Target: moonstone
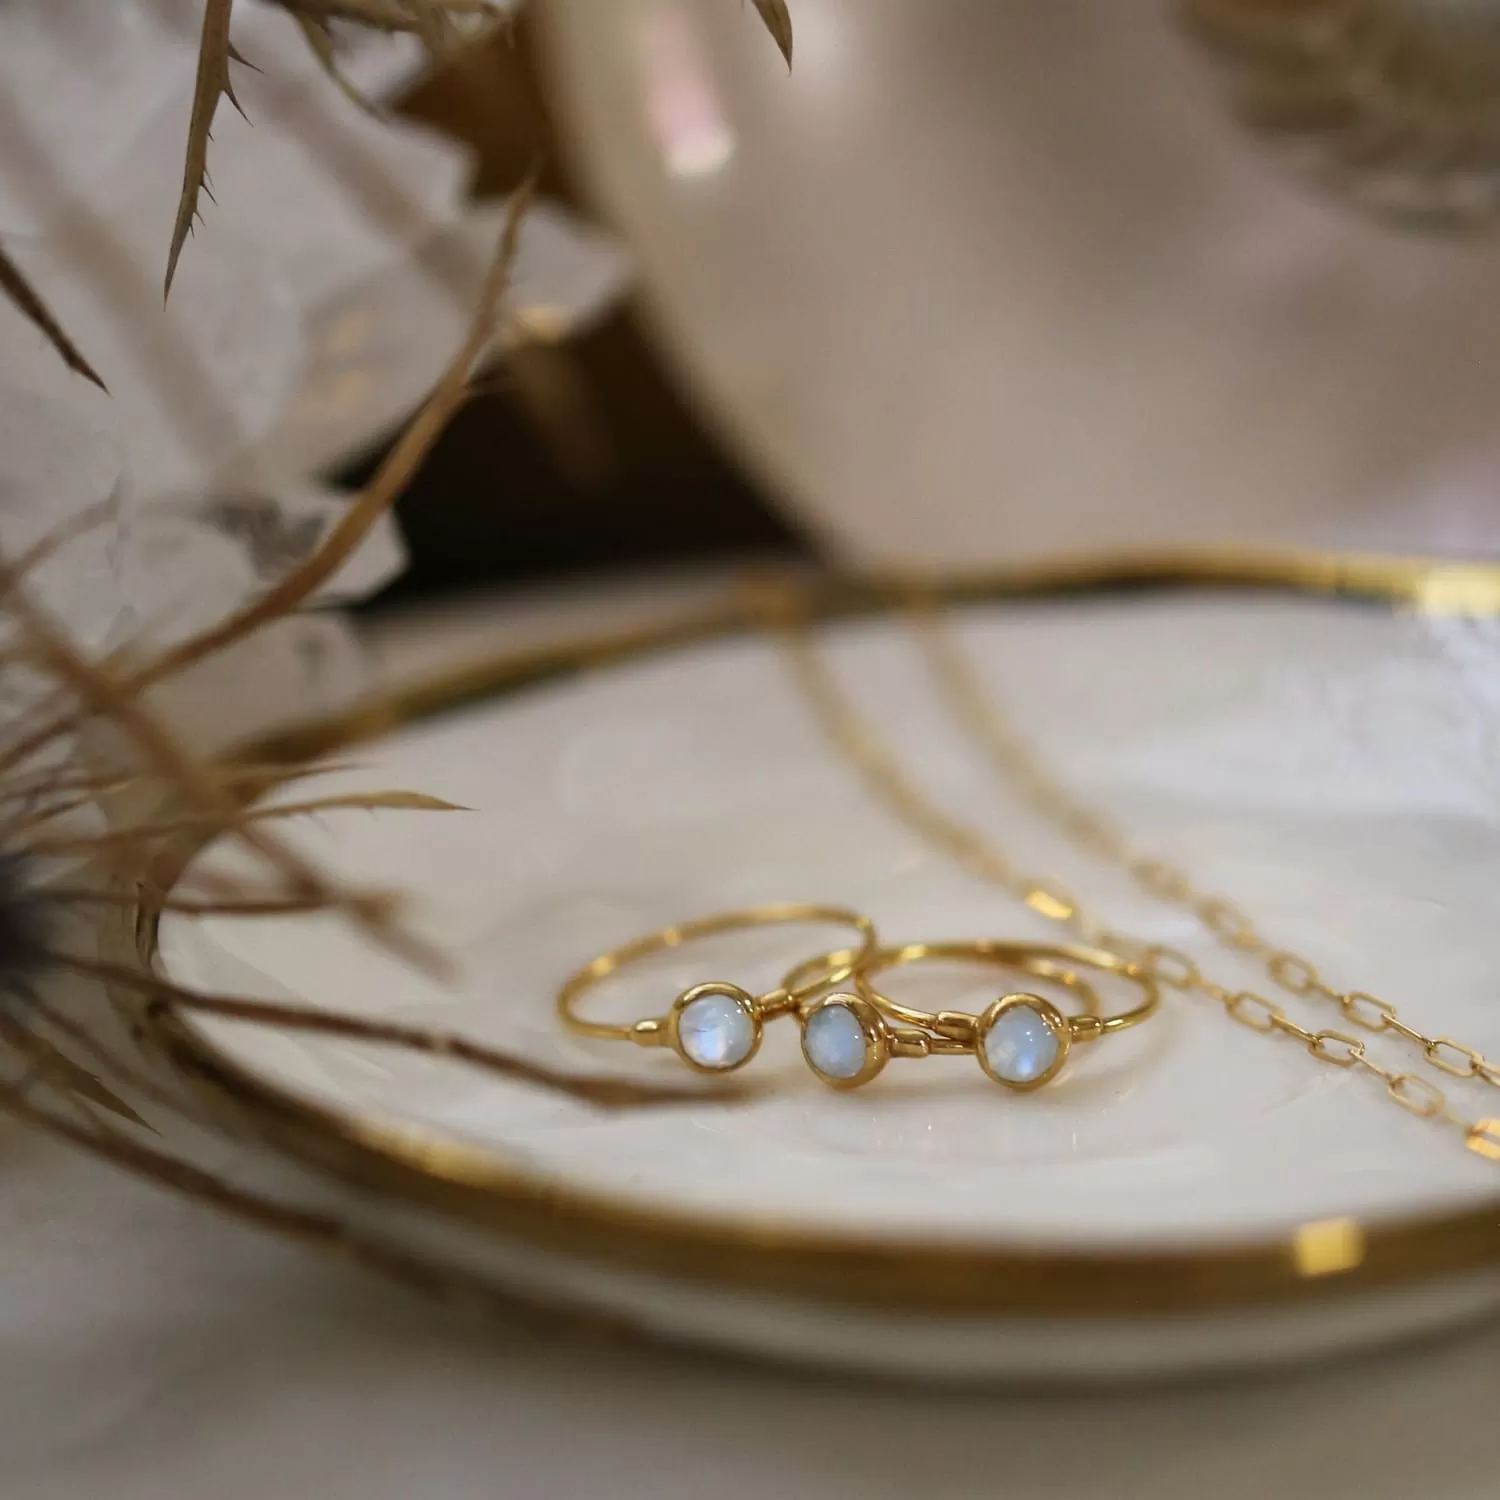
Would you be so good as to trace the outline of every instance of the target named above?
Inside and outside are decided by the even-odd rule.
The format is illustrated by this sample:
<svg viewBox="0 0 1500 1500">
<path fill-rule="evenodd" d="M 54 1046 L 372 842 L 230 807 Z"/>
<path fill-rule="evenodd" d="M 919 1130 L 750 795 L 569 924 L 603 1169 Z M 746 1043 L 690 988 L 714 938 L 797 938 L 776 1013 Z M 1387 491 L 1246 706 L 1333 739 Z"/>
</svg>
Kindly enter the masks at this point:
<svg viewBox="0 0 1500 1500">
<path fill-rule="evenodd" d="M 856 1077 L 865 1067 L 868 1055 L 868 1041 L 857 1017 L 847 1005 L 829 1004 L 815 1011 L 805 1023 L 803 1037 L 805 1055 L 816 1070 L 830 1078 L 842 1080 Z"/>
<path fill-rule="evenodd" d="M 732 996 L 715 994 L 698 997 L 683 1008 L 677 1019 L 677 1037 L 683 1053 L 698 1066 L 713 1069 L 730 1069 L 744 1061 L 754 1049 L 756 1036 L 755 1023 L 745 1006 Z"/>
<path fill-rule="evenodd" d="M 1042 1014 L 1029 1005 L 1014 1005 L 1002 1012 L 985 1035 L 983 1045 L 987 1061 L 996 1075 L 1009 1082 L 1023 1084 L 1033 1082 L 1047 1073 L 1058 1059 L 1059 1039 Z"/>
</svg>

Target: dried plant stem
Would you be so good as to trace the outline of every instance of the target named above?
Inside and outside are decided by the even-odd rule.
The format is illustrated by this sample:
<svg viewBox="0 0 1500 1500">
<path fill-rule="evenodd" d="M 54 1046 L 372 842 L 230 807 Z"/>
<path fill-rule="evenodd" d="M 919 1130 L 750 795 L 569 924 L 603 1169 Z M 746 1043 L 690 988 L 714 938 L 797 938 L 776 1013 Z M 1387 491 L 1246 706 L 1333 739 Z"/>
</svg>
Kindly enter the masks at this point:
<svg viewBox="0 0 1500 1500">
<path fill-rule="evenodd" d="M 0 806 L 21 803 L 21 808 L 8 820 L 0 821 L 0 846 L 28 829 L 43 826 L 69 814 L 97 804 L 101 796 L 121 793 L 132 788 L 166 790 L 162 779 L 113 773 L 99 774 L 73 773 L 57 768 L 30 777 L 16 777 L 0 785 Z M 350 767 L 332 764 L 300 767 L 214 768 L 217 781 L 224 790 L 253 792 L 293 778 L 306 779 Z M 441 800 L 414 793 L 375 794 L 387 799 L 363 804 L 368 807 L 401 807 L 428 810 L 463 810 Z M 343 805 L 357 806 L 360 799 L 350 796 Z M 56 799 L 49 802 L 41 800 L 49 795 Z"/>
<path fill-rule="evenodd" d="M 0 774 L 22 764 L 78 726 L 83 716 L 71 696 L 59 690 L 11 727 L 23 732 L 0 752 Z M 52 712 L 52 717 L 44 719 L 40 726 L 28 731 L 25 726 L 37 713 Z"/>
<path fill-rule="evenodd" d="M 267 897 L 233 900 L 205 900 L 171 897 L 152 901 L 153 910 L 187 915 L 245 917 L 306 914 L 326 910 L 326 903 L 316 898 Z M 106 906 L 126 910 L 136 910 L 141 904 L 140 892 L 47 886 L 41 890 L 45 900 L 50 903 Z M 391 893 L 391 900 L 396 900 L 396 893 Z"/>
<path fill-rule="evenodd" d="M 253 811 L 249 816 L 273 818 L 303 816 L 338 810 L 372 811 L 391 810 L 439 812 L 465 812 L 473 810 L 426 793 L 392 790 L 367 793 L 340 794 L 316 799 L 278 804 Z"/>
<path fill-rule="evenodd" d="M 134 789 L 159 790 L 165 785 L 160 779 L 121 771 L 99 772 L 82 772 L 60 767 L 40 772 L 33 776 L 17 776 L 0 783 L 0 804 L 60 793 L 89 794 L 89 800 Z M 306 779 L 356 769 L 358 763 L 324 761 L 300 765 L 236 763 L 212 768 L 220 785 L 227 790 L 247 789 L 252 791 L 284 781 Z"/>
<path fill-rule="evenodd" d="M 314 554 L 243 610 L 163 653 L 127 681 L 132 694 L 169 675 L 179 672 L 298 607 L 336 572 L 378 519 L 395 503 L 448 423 L 467 400 L 471 371 L 496 336 L 502 300 L 518 249 L 520 226 L 534 191 L 534 178 L 522 184 L 510 200 L 499 247 L 483 285 L 476 313 L 463 343 L 442 374 L 426 402 L 402 434 L 367 487 L 350 504 Z"/>
<path fill-rule="evenodd" d="M 97 851 L 101 854 L 111 847 L 151 845 L 165 838 L 198 833 L 211 833 L 223 826 L 221 817 L 211 813 L 203 816 L 124 826 L 67 838 L 33 839 L 26 846 L 29 853 L 49 856 Z M 385 792 L 368 794 L 351 794 L 238 811 L 231 831 L 240 832 L 248 825 L 341 810 L 466 811 L 441 799 L 414 792 Z"/>
<path fill-rule="evenodd" d="M 23 582 L 37 568 L 56 555 L 62 548 L 75 542 L 116 515 L 118 511 L 118 496 L 113 496 L 105 500 L 88 506 L 38 539 L 18 555 L 0 574 L 0 587 L 12 587 Z M 22 654 L 12 649 L 7 651 L 4 661 L 14 664 Z"/>
<path fill-rule="evenodd" d="M 439 954 L 390 925 L 389 901 L 333 888 L 312 864 L 266 833 L 221 786 L 210 772 L 189 754 L 143 705 L 130 685 L 117 682 L 108 672 L 81 657 L 18 588 L 8 590 L 6 608 L 26 629 L 28 646 L 39 662 L 59 681 L 74 692 L 87 710 L 102 714 L 128 735 L 153 767 L 167 778 L 203 817 L 247 844 L 290 882 L 294 894 L 324 899 L 330 907 L 340 909 L 383 946 L 432 971 L 441 971 L 443 964 Z"/>
<path fill-rule="evenodd" d="M 87 1098 L 136 1125 L 146 1124 L 131 1107 L 105 1087 L 101 1082 L 38 1033 L 32 1025 L 24 1024 L 5 1011 L 0 1009 L 0 1040 L 29 1062 L 37 1075 L 62 1096 L 77 1095 Z"/>
<path fill-rule="evenodd" d="M 64 1037 L 103 1074 L 128 1087 L 144 1098 L 179 1117 L 197 1122 L 180 1101 L 142 1072 L 117 1055 L 85 1026 L 60 1013 L 39 996 L 33 995 L 27 1004 L 33 1015 Z M 153 1127 L 122 1101 L 108 1102 L 115 1097 L 109 1094 L 108 1099 L 93 1098 L 136 1125 L 149 1129 Z"/>
<path fill-rule="evenodd" d="M 556 1091 L 601 1108 L 620 1109 L 702 1102 L 702 1092 L 693 1088 L 648 1084 L 609 1076 L 566 1073 L 449 1032 L 334 1014 L 306 1006 L 203 994 L 183 988 L 144 970 L 80 956 L 66 955 L 69 968 L 151 997 L 161 1005 L 271 1026 L 387 1046 L 452 1059 L 490 1073 Z M 714 1095 L 717 1103 L 727 1096 L 721 1090 Z"/>
<path fill-rule="evenodd" d="M 288 9 L 303 34 L 308 46 L 328 77 L 350 102 L 369 115 L 379 118 L 383 112 L 353 84 L 341 68 L 331 29 L 331 22 L 311 15 L 295 5 L 288 5 Z"/>
</svg>

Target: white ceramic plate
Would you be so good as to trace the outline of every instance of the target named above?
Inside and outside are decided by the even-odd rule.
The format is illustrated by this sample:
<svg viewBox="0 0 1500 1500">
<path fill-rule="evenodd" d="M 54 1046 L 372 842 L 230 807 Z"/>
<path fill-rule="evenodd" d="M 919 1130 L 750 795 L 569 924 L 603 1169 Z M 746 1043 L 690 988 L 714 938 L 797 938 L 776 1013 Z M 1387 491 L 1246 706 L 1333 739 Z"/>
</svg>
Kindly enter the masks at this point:
<svg viewBox="0 0 1500 1500">
<path fill-rule="evenodd" d="M 191 1032 L 275 1113 L 315 1110 L 353 1175 L 393 1165 L 392 1188 L 441 1202 L 445 1213 L 372 1209 L 387 1227 L 520 1285 L 564 1294 L 676 1336 L 815 1360 L 946 1374 L 1090 1375 L 1236 1364 L 1322 1352 L 1464 1317 L 1500 1301 L 1500 1168 L 1464 1150 L 1456 1134 L 1398 1111 L 1366 1076 L 1318 1065 L 1295 1044 L 1233 1027 L 1217 1010 L 1175 997 L 1153 1023 L 1078 1053 L 1059 1082 L 1031 1096 L 1003 1094 L 966 1057 L 897 1064 L 856 1094 L 824 1090 L 802 1065 L 791 1022 L 771 1026 L 747 1098 L 724 1103 L 710 1079 L 691 1103 L 617 1113 L 422 1057 L 199 1018 Z M 559 979 L 598 951 L 652 927 L 727 907 L 794 899 L 857 905 L 892 939 L 1057 934 L 956 870 L 873 804 L 799 702 L 775 646 L 750 637 L 662 652 L 412 726 L 357 752 L 361 765 L 285 796 L 399 786 L 435 793 L 473 812 L 336 814 L 290 828 L 306 851 L 345 875 L 418 892 L 420 926 L 455 956 L 458 978 L 442 986 L 366 946 L 336 920 L 162 920 L 159 962 L 180 983 L 458 1030 L 556 1066 L 692 1083 L 675 1057 L 561 1036 L 550 1003 Z M 1500 1053 L 1491 928 L 1499 859 L 1500 625 L 1388 614 L 1338 602 L 1201 596 L 975 608 L 961 631 L 982 670 L 1067 778 L 1343 984 L 1393 999 L 1422 1026 Z M 1261 976 L 1062 841 L 998 788 L 945 716 L 899 622 L 875 618 L 831 633 L 837 669 L 933 788 L 1008 842 L 1024 867 L 1057 874 L 1126 931 L 1183 945 L 1226 983 L 1259 986 Z M 624 1019 L 663 1011 L 679 988 L 710 977 L 767 988 L 789 962 L 839 934 L 788 929 L 684 950 L 599 995 L 600 1014 Z M 1476 1115 L 1497 1113 L 1493 1091 L 1453 1082 L 1453 1098 Z M 1335 1008 L 1287 1002 L 1305 1025 L 1339 1025 Z M 979 998 L 973 986 L 943 991 L 946 1004 Z M 1404 1054 L 1380 1038 L 1371 1050 L 1388 1064 Z"/>
</svg>

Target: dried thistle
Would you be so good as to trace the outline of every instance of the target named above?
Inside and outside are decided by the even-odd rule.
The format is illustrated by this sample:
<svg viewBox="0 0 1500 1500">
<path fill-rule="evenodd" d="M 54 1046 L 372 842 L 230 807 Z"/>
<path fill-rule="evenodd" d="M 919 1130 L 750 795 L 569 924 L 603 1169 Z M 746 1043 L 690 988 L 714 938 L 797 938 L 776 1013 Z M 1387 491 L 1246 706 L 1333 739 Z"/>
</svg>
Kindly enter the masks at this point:
<svg viewBox="0 0 1500 1500">
<path fill-rule="evenodd" d="M 44 966 L 49 945 L 46 903 L 38 898 L 27 875 L 27 868 L 22 858 L 15 853 L 3 852 L 0 856 L 0 972 L 10 976 L 10 983 L 31 983 Z"/>
<path fill-rule="evenodd" d="M 195 637 L 154 655 L 91 660 L 79 651 L 27 592 L 27 573 L 47 547 L 0 568 L 0 620 L 11 627 L 0 648 L 0 670 L 22 668 L 46 685 L 29 710 L 0 727 L 0 1064 L 0 1110 L 126 1170 L 272 1231 L 347 1257 L 425 1291 L 449 1295 L 456 1283 L 423 1262 L 364 1237 L 340 1220 L 241 1188 L 141 1134 L 151 1127 L 111 1084 L 154 1112 L 187 1112 L 174 1091 L 152 1076 L 128 1048 L 109 1040 L 100 1015 L 71 1016 L 46 992 L 55 974 L 74 973 L 142 996 L 148 1009 L 177 1008 L 427 1052 L 608 1108 L 627 1108 L 697 1098 L 695 1091 L 563 1073 L 447 1033 L 331 1015 L 311 1008 L 195 993 L 134 965 L 104 962 L 69 937 L 69 914 L 141 909 L 253 919 L 316 911 L 339 912 L 388 948 L 416 962 L 441 961 L 404 928 L 394 893 L 345 887 L 309 863 L 276 830 L 284 819 L 359 808 L 458 812 L 435 797 L 403 791 L 322 798 L 259 810 L 253 799 L 283 778 L 330 769 L 314 765 L 264 766 L 207 764 L 188 752 L 146 704 L 144 692 L 294 610 L 334 573 L 398 496 L 469 391 L 471 372 L 501 332 L 503 297 L 531 187 L 516 194 L 469 333 L 410 426 L 340 522 L 306 560 L 249 606 Z M 208 151 L 212 125 L 222 97 L 237 107 L 230 70 L 240 59 L 229 35 L 234 0 L 206 0 L 181 192 L 167 260 L 167 292 L 208 185 Z M 496 14 L 487 0 L 276 0 L 297 22 L 325 68 L 338 77 L 330 27 L 337 22 L 420 35 L 433 53 L 452 44 L 453 22 Z M 196 888 L 164 894 L 157 883 L 163 860 L 182 838 L 237 843 L 252 855 L 253 878 L 197 877 Z M 97 382 L 98 378 L 21 272 L 0 255 L 0 289 L 37 325 L 71 367 Z M 56 754 L 85 726 L 110 726 L 118 750 L 92 763 Z M 782 0 L 756 0 L 757 10 L 790 62 L 791 24 Z M 104 804 L 133 806 L 101 831 L 79 832 L 72 818 Z"/>
<path fill-rule="evenodd" d="M 472 370 L 504 332 L 503 299 L 531 188 L 514 195 L 470 330 L 416 417 L 340 524 L 286 578 L 223 623 L 144 659 L 123 652 L 101 661 L 85 657 L 28 592 L 27 575 L 93 519 L 81 518 L 0 570 L 0 669 L 24 669 L 41 685 L 30 708 L 0 727 L 0 1110 L 133 1173 L 286 1236 L 320 1246 L 429 1291 L 448 1293 L 453 1283 L 425 1264 L 361 1237 L 346 1224 L 231 1184 L 149 1136 L 151 1120 L 193 1112 L 123 1044 L 109 1039 L 105 1014 L 68 1015 L 48 997 L 55 977 L 72 974 L 136 995 L 145 1012 L 177 1009 L 418 1051 L 610 1109 L 654 1107 L 698 1098 L 694 1090 L 558 1070 L 451 1033 L 334 1015 L 309 1007 L 198 993 L 133 964 L 102 960 L 71 937 L 78 913 L 161 911 L 251 919 L 311 912 L 338 913 L 404 959 L 438 968 L 441 958 L 404 927 L 396 893 L 343 886 L 305 859 L 277 830 L 287 819 L 357 810 L 461 813 L 454 805 L 426 794 L 402 790 L 322 797 L 259 808 L 254 799 L 283 780 L 328 770 L 332 766 L 206 763 L 189 752 L 150 708 L 143 693 L 297 608 L 336 569 L 398 495 L 470 391 Z M 253 874 L 242 877 L 196 875 L 186 889 L 164 893 L 160 873 L 184 838 L 196 846 L 224 840 L 249 852 Z M 88 762 L 56 753 L 86 726 L 109 726 L 113 750 Z M 101 828 L 79 829 L 74 815 L 104 806 L 131 808 Z"/>
<path fill-rule="evenodd" d="M 174 789 L 193 829 L 231 832 L 285 882 L 291 899 L 339 908 L 374 936 L 424 963 L 436 960 L 390 924 L 388 901 L 366 893 L 340 893 L 265 827 L 266 816 L 247 813 L 243 799 L 222 784 L 218 769 L 204 765 L 182 748 L 142 701 L 145 690 L 237 642 L 260 627 L 290 613 L 334 573 L 400 493 L 450 419 L 468 398 L 471 371 L 499 329 L 502 301 L 530 194 L 529 185 L 513 197 L 470 330 L 428 399 L 365 489 L 315 550 L 270 590 L 228 619 L 137 664 L 87 661 L 29 596 L 24 584 L 25 570 L 50 553 L 44 544 L 15 567 L 0 567 L 0 609 L 17 628 L 16 654 L 53 684 L 54 691 L 41 699 L 35 723 L 23 719 L 0 737 L 0 775 L 25 775 L 40 755 L 92 716 L 112 724 L 150 774 Z M 81 853 L 55 832 L 56 820 L 76 802 L 77 768 L 69 767 L 67 788 L 43 786 L 0 833 L 24 834 L 31 854 Z M 134 850 L 183 829 L 183 815 L 174 824 L 112 830 L 94 839 L 96 854 L 109 843 Z M 383 805 L 436 808 L 439 803 L 410 794 L 388 794 Z M 338 798 L 331 804 L 304 804 L 302 812 L 349 802 Z"/>
<path fill-rule="evenodd" d="M 398 954 L 422 956 L 427 950 L 401 928 L 399 901 L 389 892 L 345 888 L 296 856 L 267 826 L 285 819 L 359 809 L 459 813 L 453 803 L 404 790 L 313 798 L 257 811 L 251 799 L 281 780 L 333 767 L 212 764 L 194 760 L 142 701 L 121 661 L 94 662 L 82 656 L 28 595 L 22 567 L 0 568 L 0 618 L 11 625 L 3 660 L 43 675 L 46 736 L 29 721 L 0 728 L 0 756 L 12 765 L 0 778 L 0 1111 L 144 1178 L 276 1233 L 336 1253 L 430 1293 L 451 1295 L 452 1277 L 365 1237 L 340 1220 L 244 1188 L 202 1168 L 154 1129 L 176 1115 L 194 1122 L 194 1112 L 123 1043 L 110 1040 L 107 1013 L 70 1014 L 52 1000 L 54 980 L 70 973 L 140 997 L 144 1012 L 178 1009 L 420 1052 L 609 1109 L 653 1107 L 696 1098 L 695 1091 L 557 1070 L 449 1032 L 330 1014 L 311 1007 L 200 993 L 166 980 L 148 967 L 100 959 L 89 950 L 93 924 L 69 921 L 74 912 L 141 909 L 253 919 L 314 911 L 342 912 Z M 252 876 L 197 876 L 184 894 L 163 895 L 156 873 L 173 860 L 185 834 L 195 846 L 219 839 L 240 843 L 255 857 Z M 112 725 L 122 749 L 85 768 L 75 758 L 35 760 L 85 724 Z M 126 792 L 138 810 L 98 830 L 77 830 L 71 814 Z M 23 742 L 35 752 L 16 758 Z"/>
</svg>

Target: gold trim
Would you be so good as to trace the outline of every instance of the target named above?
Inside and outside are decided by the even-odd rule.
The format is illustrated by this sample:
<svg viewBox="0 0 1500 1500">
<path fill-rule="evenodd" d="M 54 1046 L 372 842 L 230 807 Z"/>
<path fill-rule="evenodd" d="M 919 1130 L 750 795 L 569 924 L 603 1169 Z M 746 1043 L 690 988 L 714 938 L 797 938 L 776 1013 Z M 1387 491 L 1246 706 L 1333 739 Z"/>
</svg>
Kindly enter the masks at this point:
<svg viewBox="0 0 1500 1500">
<path fill-rule="evenodd" d="M 1394 1223 L 1344 1221 L 1341 1256 L 1308 1255 L 1308 1227 L 1251 1244 L 1181 1252 L 1045 1253 L 920 1240 L 833 1235 L 751 1218 L 732 1220 L 648 1209 L 616 1196 L 575 1191 L 507 1163 L 499 1155 L 411 1129 L 396 1129 L 313 1105 L 264 1082 L 166 1012 L 152 1022 L 152 1034 L 175 1064 L 200 1083 L 215 1114 L 266 1143 L 341 1179 L 425 1205 L 541 1248 L 604 1266 L 795 1297 L 916 1312 L 1133 1316 L 1314 1299 L 1462 1272 L 1500 1271 L 1500 1194 L 1474 1210 Z M 1500 565 L 1313 553 L 1188 551 L 1070 560 L 922 583 L 955 603 L 1142 588 L 1241 587 L 1349 597 L 1432 612 L 1500 614 Z M 289 764 L 339 750 L 444 711 L 662 650 L 757 629 L 757 613 L 748 595 L 736 591 L 711 607 L 635 629 L 492 658 L 412 686 L 335 717 L 296 727 L 243 749 L 246 761 Z M 882 612 L 910 594 L 910 578 L 804 577 L 809 612 L 822 620 Z M 155 963 L 160 902 L 139 912 L 134 942 L 142 962 Z M 173 851 L 158 888 L 167 892 L 197 850 L 189 844 Z"/>
</svg>

